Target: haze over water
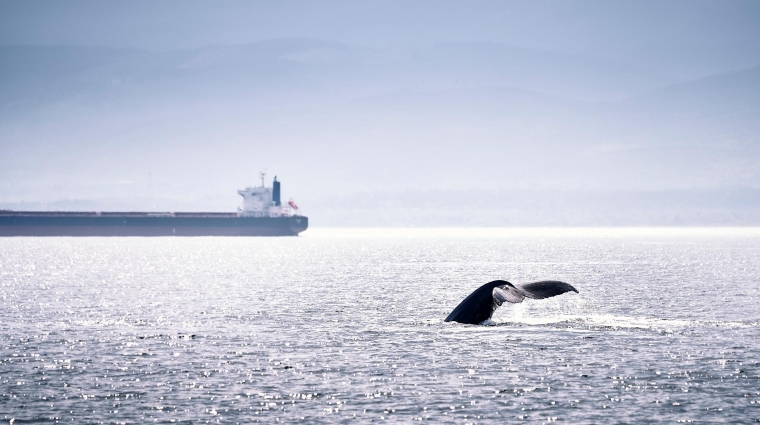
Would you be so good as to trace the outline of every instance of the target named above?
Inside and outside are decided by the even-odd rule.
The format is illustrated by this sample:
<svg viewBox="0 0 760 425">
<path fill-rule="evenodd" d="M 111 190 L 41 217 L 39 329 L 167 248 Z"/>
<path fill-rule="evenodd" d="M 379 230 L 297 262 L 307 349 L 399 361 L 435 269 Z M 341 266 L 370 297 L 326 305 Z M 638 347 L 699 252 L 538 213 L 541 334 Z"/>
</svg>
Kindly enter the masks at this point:
<svg viewBox="0 0 760 425">
<path fill-rule="evenodd" d="M 236 211 L 238 189 L 257 183 L 259 170 L 281 178 L 284 199 L 294 198 L 316 226 L 326 227 L 703 226 L 758 226 L 760 215 L 760 3 L 752 0 L 656 0 L 406 1 L 283 0 L 278 2 L 181 0 L 113 2 L 36 0 L 25 2 L 0 0 L 0 209 L 104 211 Z"/>
<path fill-rule="evenodd" d="M 640 423 L 657 422 L 747 423 L 760 420 L 760 232 L 756 229 L 594 229 L 311 230 L 296 238 L 0 238 L 0 408 L 3 420 L 16 422 L 135 423 L 145 422 L 289 423 L 409 422 L 413 420 L 459 423 L 549 422 L 580 423 Z M 573 284 L 581 293 L 500 307 L 490 327 L 442 322 L 448 313 L 475 288 L 495 278 L 518 282 L 555 278 Z"/>
</svg>

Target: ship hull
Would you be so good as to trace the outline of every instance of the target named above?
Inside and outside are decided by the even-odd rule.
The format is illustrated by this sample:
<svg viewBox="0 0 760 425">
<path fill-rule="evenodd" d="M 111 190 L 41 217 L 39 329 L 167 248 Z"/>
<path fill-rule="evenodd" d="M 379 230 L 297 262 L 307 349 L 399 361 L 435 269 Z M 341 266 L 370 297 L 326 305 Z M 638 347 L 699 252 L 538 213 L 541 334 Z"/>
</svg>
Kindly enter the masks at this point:
<svg viewBox="0 0 760 425">
<path fill-rule="evenodd" d="M 295 236 L 308 228 L 308 218 L 300 216 L 286 217 L 239 217 L 234 214 L 213 214 L 209 215 L 185 213 L 181 216 L 172 215 L 163 217 L 150 216 L 144 213 L 133 213 L 101 215 L 96 213 L 43 213 L 44 215 L 20 212 L 16 213 L 2 212 L 0 216 L 0 236 L 70 236 L 74 237 L 85 236 L 141 236 L 145 237 L 160 236 Z"/>
</svg>

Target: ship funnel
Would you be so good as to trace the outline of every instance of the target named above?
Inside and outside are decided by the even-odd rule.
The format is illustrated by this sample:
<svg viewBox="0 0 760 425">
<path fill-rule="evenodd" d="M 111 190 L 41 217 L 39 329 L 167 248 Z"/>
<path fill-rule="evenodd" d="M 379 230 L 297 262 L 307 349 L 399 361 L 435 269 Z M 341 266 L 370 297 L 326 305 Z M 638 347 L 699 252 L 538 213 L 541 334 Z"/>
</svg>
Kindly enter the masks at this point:
<svg viewBox="0 0 760 425">
<path fill-rule="evenodd" d="M 276 176 L 274 177 L 273 186 L 273 190 L 272 201 L 274 202 L 275 206 L 281 206 L 281 197 L 280 182 L 278 181 Z"/>
</svg>

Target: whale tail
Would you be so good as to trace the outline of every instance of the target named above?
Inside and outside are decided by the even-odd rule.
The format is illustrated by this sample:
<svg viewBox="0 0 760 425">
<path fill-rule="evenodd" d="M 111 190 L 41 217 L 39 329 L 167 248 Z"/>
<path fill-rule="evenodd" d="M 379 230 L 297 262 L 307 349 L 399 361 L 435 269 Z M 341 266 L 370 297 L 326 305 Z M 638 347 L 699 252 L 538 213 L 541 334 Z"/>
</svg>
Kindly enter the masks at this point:
<svg viewBox="0 0 760 425">
<path fill-rule="evenodd" d="M 477 324 L 490 319 L 494 311 L 505 302 L 514 303 L 521 303 L 525 298 L 542 299 L 553 297 L 568 292 L 579 292 L 572 286 L 564 282 L 556 281 L 541 281 L 515 285 L 506 281 L 498 280 L 487 283 L 476 290 L 461 302 L 444 321 L 448 322 L 453 321 L 469 324 Z"/>
<path fill-rule="evenodd" d="M 568 292 L 578 292 L 575 288 L 565 282 L 555 281 L 540 281 L 530 283 L 514 285 L 504 285 L 493 288 L 493 297 L 499 306 L 505 301 L 512 303 L 521 303 L 525 298 L 538 299 L 543 299 L 553 297 Z"/>
</svg>

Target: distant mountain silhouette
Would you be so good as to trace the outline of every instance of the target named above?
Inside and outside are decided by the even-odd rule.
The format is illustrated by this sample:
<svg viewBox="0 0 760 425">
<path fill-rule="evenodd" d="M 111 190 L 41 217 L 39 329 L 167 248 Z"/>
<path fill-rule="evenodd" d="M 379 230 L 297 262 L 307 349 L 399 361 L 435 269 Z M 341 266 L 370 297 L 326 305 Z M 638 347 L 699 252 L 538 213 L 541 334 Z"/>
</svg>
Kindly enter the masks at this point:
<svg viewBox="0 0 760 425">
<path fill-rule="evenodd" d="M 276 169 L 287 185 L 299 181 L 306 198 L 299 197 L 299 204 L 320 205 L 325 218 L 332 214 L 322 199 L 363 200 L 363 211 L 371 217 L 363 193 L 377 193 L 379 212 L 388 192 L 419 193 L 431 205 L 442 205 L 431 212 L 455 221 L 463 212 L 435 197 L 472 189 L 498 196 L 521 190 L 522 208 L 538 210 L 559 205 L 551 193 L 583 193 L 577 212 L 587 207 L 597 211 L 603 201 L 590 201 L 594 193 L 618 206 L 622 198 L 602 194 L 622 191 L 652 207 L 628 222 L 677 222 L 672 213 L 666 221 L 650 193 L 678 193 L 684 209 L 706 211 L 708 218 L 728 210 L 740 197 L 710 195 L 711 207 L 684 201 L 689 195 L 760 190 L 760 67 L 681 83 L 653 72 L 605 59 L 513 47 L 494 43 L 443 43 L 420 49 L 385 50 L 310 39 L 282 39 L 239 45 L 156 52 L 133 49 L 67 47 L 0 46 L 0 182 L 0 200 L 7 202 L 49 202 L 73 198 L 123 207 L 136 198 L 151 206 L 177 204 L 189 209 L 229 208 L 237 202 L 234 189 L 264 168 Z M 746 206 L 740 222 L 760 221 L 760 208 Z M 619 208 L 621 224 L 630 208 Z M 540 215 L 525 213 L 520 222 Z M 149 172 L 151 195 L 145 196 Z M 555 223 L 548 216 L 540 223 Z M 102 182 L 135 182 L 110 185 Z"/>
<path fill-rule="evenodd" d="M 131 49 L 76 47 L 0 46 L 1 71 L 0 90 L 4 105 L 13 102 L 28 103 L 80 99 L 102 100 L 148 92 L 168 93 L 177 92 L 216 95 L 269 93 L 274 89 L 290 91 L 311 90 L 320 95 L 337 92 L 346 96 L 360 96 L 382 91 L 406 88 L 429 90 L 485 86 L 504 86 L 524 89 L 555 96 L 586 100 L 601 100 L 625 97 L 668 84 L 668 78 L 623 64 L 596 58 L 518 48 L 494 43 L 458 43 L 438 44 L 428 48 L 406 51 L 389 51 L 354 47 L 327 41 L 303 39 L 286 39 L 231 46 L 210 46 L 199 49 L 163 52 L 153 52 Z"/>
</svg>

